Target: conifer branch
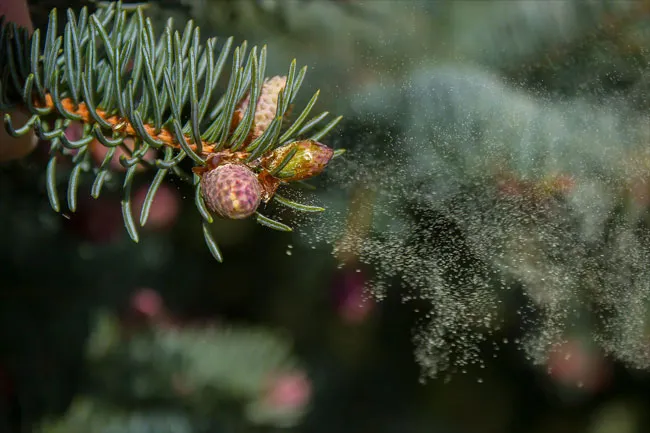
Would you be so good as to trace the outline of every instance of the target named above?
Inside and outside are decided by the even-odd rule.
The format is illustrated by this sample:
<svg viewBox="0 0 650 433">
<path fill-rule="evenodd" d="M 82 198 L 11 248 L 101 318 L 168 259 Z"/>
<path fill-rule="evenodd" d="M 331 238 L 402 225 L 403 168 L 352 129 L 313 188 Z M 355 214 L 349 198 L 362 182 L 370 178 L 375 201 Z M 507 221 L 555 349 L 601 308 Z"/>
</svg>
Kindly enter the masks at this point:
<svg viewBox="0 0 650 433">
<path fill-rule="evenodd" d="M 142 5 L 130 6 L 117 2 L 98 2 L 96 12 L 89 13 L 85 6 L 78 14 L 67 10 L 64 35 L 57 34 L 58 18 L 56 9 L 52 10 L 44 37 L 38 29 L 32 34 L 0 17 L 0 58 L 7 59 L 0 67 L 0 108 L 5 112 L 21 109 L 31 114 L 25 124 L 16 124 L 11 114 L 4 114 L 5 129 L 16 138 L 34 130 L 41 140 L 49 142 L 51 157 L 47 167 L 47 192 L 53 210 L 61 211 L 55 176 L 58 160 L 75 153 L 67 194 L 69 211 L 75 212 L 78 186 L 90 173 L 93 177 L 91 196 L 98 199 L 111 169 L 109 163 L 119 146 L 127 155 L 119 161 L 126 169 L 122 207 L 125 226 L 131 238 L 138 242 L 138 228 L 131 210 L 129 193 L 137 169 L 148 168 L 157 172 L 138 219 L 140 226 L 146 222 L 149 208 L 162 181 L 172 173 L 196 187 L 195 203 L 204 223 L 204 232 L 210 251 L 219 261 L 222 257 L 208 230 L 214 215 L 227 218 L 241 218 L 253 215 L 264 225 L 286 231 L 288 227 L 260 214 L 257 208 L 261 202 L 268 202 L 281 184 L 300 181 L 321 173 L 333 155 L 333 150 L 318 142 L 337 125 L 340 116 L 312 132 L 328 116 L 327 112 L 307 119 L 318 97 L 317 91 L 293 123 L 289 120 L 292 104 L 305 78 L 306 68 L 297 69 L 296 60 L 291 63 L 286 77 L 265 78 L 267 47 L 248 49 L 246 42 L 233 50 L 231 70 L 225 94 L 215 103 L 213 97 L 232 47 L 232 38 L 227 39 L 220 53 L 214 52 L 218 41 L 212 37 L 202 46 L 199 28 L 190 20 L 182 32 L 175 30 L 171 18 L 158 39 Z M 231 165 L 243 167 L 254 175 L 243 174 L 248 184 L 241 190 L 232 189 L 242 181 L 227 183 Z M 93 145 L 105 146 L 109 151 L 101 164 L 93 165 L 90 156 Z M 82 124 L 83 135 L 72 141 L 65 133 L 73 122 Z M 180 165 L 191 161 L 195 177 L 185 175 Z M 296 204 L 292 209 L 313 211 L 312 207 Z M 152 161 L 144 158 L 152 150 L 156 156 Z"/>
</svg>

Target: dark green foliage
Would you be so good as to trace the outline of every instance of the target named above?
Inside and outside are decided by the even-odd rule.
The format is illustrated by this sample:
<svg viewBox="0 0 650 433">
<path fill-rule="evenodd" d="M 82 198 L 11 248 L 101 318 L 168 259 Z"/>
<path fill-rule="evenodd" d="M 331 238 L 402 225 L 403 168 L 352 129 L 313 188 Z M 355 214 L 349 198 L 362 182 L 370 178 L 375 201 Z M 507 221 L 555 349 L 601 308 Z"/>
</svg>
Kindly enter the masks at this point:
<svg viewBox="0 0 650 433">
<path fill-rule="evenodd" d="M 129 327 L 120 322 L 118 318 L 105 311 L 98 311 L 86 351 L 89 375 L 87 388 L 93 390 L 76 396 L 64 416 L 45 420 L 36 431 L 43 433 L 85 433 L 134 432 L 143 431 L 147 425 L 155 431 L 205 431 L 198 427 L 208 422 L 215 423 L 229 411 L 237 412 L 232 421 L 267 427 L 282 427 L 294 425 L 304 417 L 307 407 L 276 408 L 267 401 L 268 388 L 275 378 L 301 371 L 303 367 L 292 352 L 292 342 L 284 335 L 261 328 L 189 324 L 175 327 L 159 323 L 142 323 Z M 138 408 L 135 413 L 123 409 L 125 405 Z"/>
</svg>

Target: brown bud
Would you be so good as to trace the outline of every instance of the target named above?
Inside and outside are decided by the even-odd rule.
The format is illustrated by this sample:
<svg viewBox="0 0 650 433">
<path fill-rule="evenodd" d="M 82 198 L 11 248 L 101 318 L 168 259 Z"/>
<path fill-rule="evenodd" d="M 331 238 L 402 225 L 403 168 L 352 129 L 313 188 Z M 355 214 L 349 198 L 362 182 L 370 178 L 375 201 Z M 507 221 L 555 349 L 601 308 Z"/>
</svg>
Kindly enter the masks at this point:
<svg viewBox="0 0 650 433">
<path fill-rule="evenodd" d="M 262 165 L 264 168 L 271 172 L 282 163 L 295 148 L 296 151 L 287 164 L 277 172 L 274 176 L 285 181 L 294 181 L 306 179 L 314 176 L 322 172 L 333 156 L 333 149 L 323 144 L 313 140 L 303 140 L 290 143 L 282 146 L 274 150 L 268 157 L 263 160 Z"/>
</svg>

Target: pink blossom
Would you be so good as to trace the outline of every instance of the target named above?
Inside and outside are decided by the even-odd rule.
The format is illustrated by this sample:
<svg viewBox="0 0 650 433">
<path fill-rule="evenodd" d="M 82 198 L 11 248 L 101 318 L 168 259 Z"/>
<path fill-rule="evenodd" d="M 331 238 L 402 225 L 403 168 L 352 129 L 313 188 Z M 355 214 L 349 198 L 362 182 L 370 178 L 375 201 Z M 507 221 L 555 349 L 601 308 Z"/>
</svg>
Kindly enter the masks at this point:
<svg viewBox="0 0 650 433">
<path fill-rule="evenodd" d="M 300 371 L 277 376 L 272 380 L 265 397 L 265 401 L 270 407 L 280 410 L 297 410 L 302 408 L 308 404 L 311 398 L 312 392 L 312 386 L 310 380 L 304 372 Z"/>
<path fill-rule="evenodd" d="M 334 299 L 337 312 L 343 321 L 350 324 L 357 324 L 363 322 L 374 309 L 375 303 L 373 299 L 367 297 L 365 293 L 366 278 L 363 273 L 352 269 L 346 269 L 342 275 L 334 285 Z"/>
<path fill-rule="evenodd" d="M 138 290 L 131 298 L 130 304 L 133 311 L 148 318 L 153 318 L 159 316 L 164 310 L 164 304 L 162 299 L 158 292 L 152 289 L 146 288 Z"/>
<path fill-rule="evenodd" d="M 575 339 L 571 339 L 551 351 L 547 363 L 548 373 L 555 382 L 565 386 L 582 388 L 591 392 L 595 392 L 603 388 L 606 383 L 609 372 L 609 367 L 601 353 L 591 350 L 583 343 Z"/>
</svg>

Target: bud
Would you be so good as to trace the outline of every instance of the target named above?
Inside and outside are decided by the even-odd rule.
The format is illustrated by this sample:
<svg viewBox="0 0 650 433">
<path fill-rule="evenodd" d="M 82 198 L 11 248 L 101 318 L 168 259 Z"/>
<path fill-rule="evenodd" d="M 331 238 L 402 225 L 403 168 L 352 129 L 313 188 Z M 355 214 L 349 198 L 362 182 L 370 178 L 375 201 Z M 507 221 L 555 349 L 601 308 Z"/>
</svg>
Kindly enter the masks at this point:
<svg viewBox="0 0 650 433">
<path fill-rule="evenodd" d="M 203 176 L 201 182 L 202 195 L 208 208 L 213 212 L 225 218 L 234 219 L 243 219 L 253 214 L 257 209 L 261 200 L 261 186 L 255 174 L 246 166 L 239 164 L 225 164 L 207 172 Z"/>
<path fill-rule="evenodd" d="M 267 78 L 262 86 L 259 98 L 255 110 L 253 123 L 248 141 L 254 140 L 262 135 L 270 125 L 276 114 L 277 109 L 279 92 L 285 87 L 287 79 L 285 76 L 276 76 L 272 78 Z M 250 103 L 250 94 L 242 101 L 236 112 L 234 118 L 236 125 L 240 122 L 245 114 Z"/>
<path fill-rule="evenodd" d="M 271 172 L 282 163 L 289 153 L 296 149 L 296 152 L 287 164 L 273 176 L 286 181 L 292 181 L 303 180 L 314 176 L 322 172 L 333 156 L 333 149 L 323 144 L 313 140 L 302 140 L 283 145 L 276 149 L 266 158 L 262 162 L 262 166 L 266 169 Z"/>
</svg>

